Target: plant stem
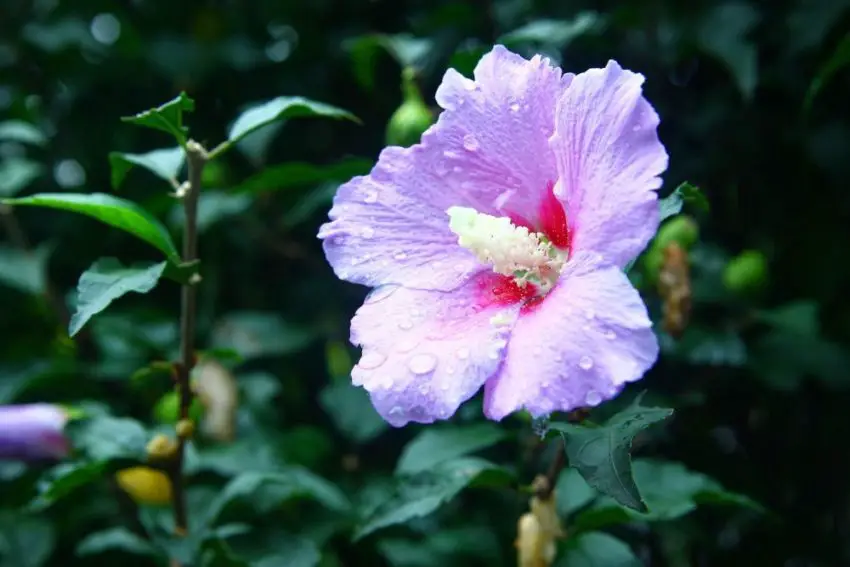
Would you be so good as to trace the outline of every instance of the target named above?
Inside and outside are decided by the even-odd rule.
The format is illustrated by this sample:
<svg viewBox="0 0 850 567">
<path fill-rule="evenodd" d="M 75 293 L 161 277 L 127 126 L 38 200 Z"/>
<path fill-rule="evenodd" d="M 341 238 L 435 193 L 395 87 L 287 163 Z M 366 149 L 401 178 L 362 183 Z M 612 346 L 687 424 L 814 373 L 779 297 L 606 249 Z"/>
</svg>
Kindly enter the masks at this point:
<svg viewBox="0 0 850 567">
<path fill-rule="evenodd" d="M 195 349 L 194 345 L 196 326 L 197 276 L 183 286 L 181 292 L 180 334 L 181 339 L 180 354 L 181 361 L 176 365 L 177 375 L 177 386 L 180 398 L 180 421 L 189 419 L 189 410 L 193 397 L 190 381 L 191 373 L 195 363 Z M 183 201 L 185 215 L 182 258 L 184 262 L 191 262 L 197 259 L 197 211 L 203 170 L 208 158 L 207 150 L 191 139 L 186 146 L 186 152 L 188 168 L 188 186 Z M 177 453 L 172 471 L 173 503 L 175 530 L 178 535 L 185 535 L 188 530 L 188 519 L 183 468 L 187 436 L 179 435 Z"/>
</svg>

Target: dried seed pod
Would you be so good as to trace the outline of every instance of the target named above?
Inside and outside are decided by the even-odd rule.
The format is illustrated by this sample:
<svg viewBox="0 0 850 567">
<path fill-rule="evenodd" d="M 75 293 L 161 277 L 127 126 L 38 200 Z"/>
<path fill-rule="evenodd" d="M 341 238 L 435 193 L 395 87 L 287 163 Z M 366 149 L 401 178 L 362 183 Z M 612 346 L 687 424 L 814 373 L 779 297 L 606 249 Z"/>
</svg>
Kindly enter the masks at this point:
<svg viewBox="0 0 850 567">
<path fill-rule="evenodd" d="M 658 283 L 658 290 L 663 302 L 663 329 L 677 339 L 684 333 L 690 318 L 692 292 L 691 292 L 690 269 L 687 251 L 679 243 L 671 242 L 663 249 L 663 263 L 659 272 Z"/>
</svg>

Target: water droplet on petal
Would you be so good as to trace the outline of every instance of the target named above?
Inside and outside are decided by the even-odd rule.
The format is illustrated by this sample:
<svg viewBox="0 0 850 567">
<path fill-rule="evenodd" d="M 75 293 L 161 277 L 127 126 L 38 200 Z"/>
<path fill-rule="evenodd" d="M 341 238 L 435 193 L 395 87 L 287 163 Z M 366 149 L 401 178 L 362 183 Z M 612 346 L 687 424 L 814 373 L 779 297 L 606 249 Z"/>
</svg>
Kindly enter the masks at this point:
<svg viewBox="0 0 850 567">
<path fill-rule="evenodd" d="M 413 324 L 412 322 L 408 320 L 404 320 L 398 324 L 399 328 L 403 330 L 409 330 L 413 328 Z"/>
<path fill-rule="evenodd" d="M 520 105 L 519 103 L 515 103 L 510 105 L 510 110 L 515 113 L 519 111 L 520 109 Z"/>
<path fill-rule="evenodd" d="M 415 355 L 411 358 L 408 364 L 408 367 L 412 373 L 419 375 L 424 375 L 433 372 L 437 364 L 437 359 L 432 355 L 423 353 Z"/>
<path fill-rule="evenodd" d="M 373 237 L 375 233 L 375 230 L 371 227 L 367 226 L 362 229 L 361 234 L 363 238 L 369 239 Z"/>
<path fill-rule="evenodd" d="M 450 375 L 454 374 L 455 370 L 456 369 L 452 366 L 448 366 L 446 369 L 446 373 Z M 441 387 L 442 390 L 447 391 L 449 387 L 447 386 L 449 385 L 444 383 Z"/>
<path fill-rule="evenodd" d="M 360 367 L 367 370 L 376 368 L 382 365 L 386 361 L 386 356 L 376 351 L 370 351 L 363 354 L 358 363 Z"/>
<path fill-rule="evenodd" d="M 589 406 L 595 406 L 601 403 L 603 397 L 597 392 L 592 390 L 587 393 L 585 400 L 585 403 Z"/>
<path fill-rule="evenodd" d="M 389 414 L 391 416 L 398 416 L 402 414 L 403 413 L 403 409 L 399 406 L 394 406 L 394 407 L 390 409 Z"/>
<path fill-rule="evenodd" d="M 468 358 L 470 354 L 469 349 L 465 348 L 460 348 L 456 353 L 457 357 L 462 360 L 464 360 Z"/>
<path fill-rule="evenodd" d="M 403 260 L 407 258 L 407 254 L 403 252 L 399 252 L 394 255 L 394 259 L 399 260 Z"/>
<path fill-rule="evenodd" d="M 608 330 L 604 332 L 604 335 L 606 339 L 613 340 L 617 338 L 617 337 L 616 333 L 612 330 Z"/>
<path fill-rule="evenodd" d="M 426 383 L 424 383 L 419 386 L 419 391 L 421 395 L 425 395 L 429 394 L 430 390 L 430 386 Z"/>
<path fill-rule="evenodd" d="M 580 358 L 579 363 L 580 368 L 584 370 L 590 370 L 594 365 L 593 361 L 590 357 L 585 355 Z"/>
<path fill-rule="evenodd" d="M 373 190 L 368 190 L 366 194 L 363 199 L 365 203 L 374 203 L 378 200 L 378 195 L 377 191 Z"/>
<path fill-rule="evenodd" d="M 477 151 L 479 147 L 479 143 L 475 136 L 471 134 L 466 134 L 463 138 L 463 145 L 465 149 L 471 152 Z"/>
</svg>

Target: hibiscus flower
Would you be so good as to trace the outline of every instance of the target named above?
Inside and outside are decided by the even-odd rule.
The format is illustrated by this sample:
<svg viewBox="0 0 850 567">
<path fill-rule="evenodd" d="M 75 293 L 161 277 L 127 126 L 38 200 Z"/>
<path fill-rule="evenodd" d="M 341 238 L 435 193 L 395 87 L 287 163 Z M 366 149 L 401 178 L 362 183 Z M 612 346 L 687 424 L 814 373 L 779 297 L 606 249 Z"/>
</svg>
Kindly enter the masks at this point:
<svg viewBox="0 0 850 567">
<path fill-rule="evenodd" d="M 25 460 L 60 459 L 68 453 L 69 445 L 62 431 L 68 419 L 65 410 L 50 404 L 0 405 L 0 460 Z"/>
<path fill-rule="evenodd" d="M 353 383 L 366 388 L 377 411 L 393 426 L 448 418 L 483 386 L 485 415 L 495 421 L 523 408 L 535 417 L 596 405 L 617 395 L 625 384 L 640 379 L 657 359 L 658 345 L 644 304 L 622 269 L 645 248 L 659 226 L 657 193 L 668 156 L 656 133 L 660 117 L 642 95 L 643 76 L 621 68 L 616 62 L 575 75 L 563 72 L 540 55 L 528 60 L 498 45 L 478 62 L 471 80 L 450 68 L 437 91 L 435 100 L 444 109 L 416 146 L 384 148 L 370 175 L 356 177 L 339 188 L 327 222 L 319 231 L 327 258 L 339 278 L 375 288 L 352 319 L 351 339 L 363 352 L 352 373 Z"/>
</svg>

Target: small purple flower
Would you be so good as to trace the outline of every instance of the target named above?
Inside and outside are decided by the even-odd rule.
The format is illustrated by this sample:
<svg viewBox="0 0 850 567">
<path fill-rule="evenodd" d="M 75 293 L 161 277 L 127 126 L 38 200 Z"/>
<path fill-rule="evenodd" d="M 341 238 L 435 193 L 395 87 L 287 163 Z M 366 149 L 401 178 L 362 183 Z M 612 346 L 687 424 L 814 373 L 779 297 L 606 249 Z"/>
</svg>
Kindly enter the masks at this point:
<svg viewBox="0 0 850 567">
<path fill-rule="evenodd" d="M 494 421 L 523 408 L 535 416 L 596 405 L 615 396 L 628 382 L 639 380 L 657 359 L 658 347 L 644 303 L 621 269 L 643 250 L 659 226 L 657 191 L 668 157 L 656 134 L 660 118 L 642 95 L 643 76 L 623 69 L 615 62 L 577 75 L 565 74 L 538 55 L 529 61 L 498 45 L 478 63 L 471 81 L 450 68 L 435 95 L 444 111 L 418 144 L 410 148 L 386 147 L 369 176 L 356 177 L 339 188 L 328 222 L 318 231 L 328 259 L 338 277 L 375 288 L 352 320 L 351 341 L 364 350 L 352 373 L 353 382 L 366 388 L 378 412 L 393 426 L 448 418 L 484 385 L 484 413 Z"/>
<path fill-rule="evenodd" d="M 69 417 L 62 408 L 49 404 L 31 404 L 27 405 L 16 405 L 0 406 L 0 460 L 25 460 L 60 459 L 68 453 L 69 445 L 62 431 Z"/>
</svg>

